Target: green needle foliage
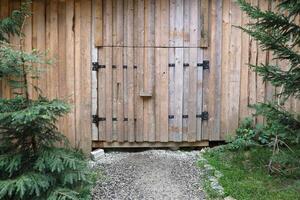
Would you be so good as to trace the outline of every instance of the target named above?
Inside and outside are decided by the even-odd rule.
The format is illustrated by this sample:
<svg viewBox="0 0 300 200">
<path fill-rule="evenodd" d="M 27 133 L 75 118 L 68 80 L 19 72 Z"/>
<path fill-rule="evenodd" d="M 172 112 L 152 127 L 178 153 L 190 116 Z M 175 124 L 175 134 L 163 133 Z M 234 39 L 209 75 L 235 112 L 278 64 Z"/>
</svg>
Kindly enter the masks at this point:
<svg viewBox="0 0 300 200">
<path fill-rule="evenodd" d="M 268 166 L 271 172 L 283 172 L 282 168 L 291 167 L 277 161 L 276 156 L 280 154 L 280 147 L 284 147 L 293 151 L 289 146 L 299 146 L 300 138 L 300 117 L 299 113 L 286 110 L 284 106 L 285 102 L 290 98 L 300 99 L 300 28 L 299 24 L 300 8 L 300 0 L 284 0 L 279 3 L 277 7 L 278 12 L 268 11 L 263 11 L 244 0 L 237 0 L 242 10 L 254 21 L 244 27 L 239 27 L 257 41 L 263 50 L 272 52 L 274 56 L 273 60 L 282 61 L 286 61 L 283 63 L 288 63 L 288 66 L 283 66 L 258 63 L 258 65 L 250 65 L 251 69 L 263 78 L 263 80 L 270 83 L 281 91 L 277 96 L 278 100 L 273 102 L 259 103 L 251 106 L 256 110 L 255 115 L 260 115 L 265 117 L 265 124 L 254 127 L 249 122 L 247 127 L 241 126 L 237 131 L 237 138 L 231 143 L 231 147 L 245 146 L 245 144 L 257 144 L 272 147 L 273 153 Z"/>
<path fill-rule="evenodd" d="M 43 96 L 41 92 L 37 87 L 33 86 L 38 94 L 38 99 L 31 99 L 28 91 L 29 83 L 28 78 L 37 78 L 39 73 L 35 68 L 49 64 L 49 61 L 44 59 L 44 54 L 35 50 L 31 52 L 27 53 L 22 50 L 22 45 L 17 50 L 8 43 L 9 36 L 16 35 L 20 37 L 21 45 L 24 36 L 22 33 L 24 22 L 29 15 L 28 10 L 29 3 L 22 4 L 21 10 L 13 11 L 11 16 L 0 21 L 0 79 L 4 80 L 9 82 L 12 89 L 16 92 L 14 97 L 9 99 L 0 98 L 0 199 L 19 200 L 28 199 L 32 200 L 36 199 L 41 200 L 45 199 L 54 200 L 65 200 L 90 199 L 89 194 L 89 189 L 91 185 L 91 174 L 87 168 L 87 164 L 82 153 L 75 150 L 70 147 L 66 138 L 59 131 L 56 126 L 57 119 L 69 112 L 70 106 L 64 102 L 56 99 L 50 100 Z"/>
</svg>

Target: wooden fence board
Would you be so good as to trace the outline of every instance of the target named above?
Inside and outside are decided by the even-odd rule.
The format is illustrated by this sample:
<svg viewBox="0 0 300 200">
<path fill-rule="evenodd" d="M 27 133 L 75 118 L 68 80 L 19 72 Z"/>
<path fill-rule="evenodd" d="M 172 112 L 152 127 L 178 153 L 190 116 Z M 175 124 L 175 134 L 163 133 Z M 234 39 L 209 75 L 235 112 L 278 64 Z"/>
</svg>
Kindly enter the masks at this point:
<svg viewBox="0 0 300 200">
<path fill-rule="evenodd" d="M 94 15 L 93 16 L 95 20 L 94 29 L 93 34 L 95 38 L 94 41 L 94 45 L 98 47 L 104 46 L 103 45 L 103 6 L 103 0 L 94 0 L 93 8 L 95 11 Z"/>
<path fill-rule="evenodd" d="M 207 48 L 209 44 L 209 0 L 201 0 L 200 3 L 200 25 L 201 29 L 200 34 L 200 47 L 205 48 Z M 225 5 L 227 1 L 224 1 Z"/>
<path fill-rule="evenodd" d="M 106 69 L 105 67 L 106 72 L 105 77 L 105 89 L 106 87 L 105 94 L 105 106 L 106 122 L 105 137 L 105 141 L 111 142 L 113 139 L 112 126 L 112 119 L 113 115 L 112 111 L 113 101 L 113 96 L 112 89 L 113 91 L 112 80 L 112 48 L 110 47 L 105 47 L 105 52 L 102 54 L 104 58 Z"/>
<path fill-rule="evenodd" d="M 203 109 L 203 68 L 199 67 L 197 69 L 197 105 L 196 114 L 202 114 L 203 111 L 207 111 Z M 201 141 L 202 139 L 203 132 L 202 127 L 202 119 L 198 117 L 196 120 L 197 124 L 197 141 Z M 197 56 L 197 62 L 203 63 L 203 50 L 199 48 L 198 47 Z"/>
</svg>

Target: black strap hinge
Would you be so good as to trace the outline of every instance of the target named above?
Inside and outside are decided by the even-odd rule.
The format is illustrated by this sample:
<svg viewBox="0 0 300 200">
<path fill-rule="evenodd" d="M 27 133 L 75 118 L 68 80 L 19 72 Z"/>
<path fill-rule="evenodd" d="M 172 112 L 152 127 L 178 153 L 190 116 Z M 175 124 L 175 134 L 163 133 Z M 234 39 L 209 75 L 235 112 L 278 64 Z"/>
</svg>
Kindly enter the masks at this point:
<svg viewBox="0 0 300 200">
<path fill-rule="evenodd" d="M 101 65 L 97 62 L 93 62 L 92 64 L 93 68 L 92 66 L 92 71 L 97 71 L 101 68 L 105 68 L 105 65 Z"/>
<path fill-rule="evenodd" d="M 206 70 L 210 68 L 210 64 L 208 60 L 203 60 L 203 63 L 197 63 L 198 68 L 199 67 L 203 67 L 203 70 Z"/>
<path fill-rule="evenodd" d="M 205 111 L 200 114 L 196 115 L 197 118 L 201 118 L 203 120 L 208 120 L 209 118 L 209 113 L 206 111 Z"/>
</svg>

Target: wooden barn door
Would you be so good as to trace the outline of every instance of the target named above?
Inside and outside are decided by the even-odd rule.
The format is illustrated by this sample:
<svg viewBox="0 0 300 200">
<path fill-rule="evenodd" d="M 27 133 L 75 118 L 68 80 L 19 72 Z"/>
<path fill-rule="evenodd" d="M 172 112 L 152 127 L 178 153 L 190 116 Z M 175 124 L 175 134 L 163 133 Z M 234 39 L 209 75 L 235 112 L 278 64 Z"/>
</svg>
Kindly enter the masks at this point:
<svg viewBox="0 0 300 200">
<path fill-rule="evenodd" d="M 207 28 L 201 10 L 208 8 L 208 1 L 192 0 L 94 0 L 93 13 L 94 42 L 96 47 L 93 51 L 94 57 L 93 63 L 94 83 L 94 99 L 97 104 L 93 107 L 94 112 L 93 139 L 97 145 L 101 143 L 104 147 L 108 146 L 121 147 L 125 144 L 133 146 L 151 146 L 155 144 L 159 146 L 170 143 L 194 143 L 202 141 L 202 120 L 206 119 L 207 113 L 202 111 L 202 103 L 203 93 L 202 89 L 203 69 L 208 67 L 208 61 L 203 60 L 203 48 L 207 47 Z"/>
</svg>

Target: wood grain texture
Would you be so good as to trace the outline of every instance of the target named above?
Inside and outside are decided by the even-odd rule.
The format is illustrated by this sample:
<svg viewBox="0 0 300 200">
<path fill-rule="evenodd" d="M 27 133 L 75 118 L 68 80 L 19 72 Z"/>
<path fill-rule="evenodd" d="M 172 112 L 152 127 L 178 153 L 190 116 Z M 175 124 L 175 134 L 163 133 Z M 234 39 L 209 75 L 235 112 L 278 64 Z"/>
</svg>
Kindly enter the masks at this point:
<svg viewBox="0 0 300 200">
<path fill-rule="evenodd" d="M 250 19 L 240 10 L 235 1 L 207 0 L 124 0 L 120 1 L 98 0 L 93 1 L 97 6 L 92 7 L 92 0 L 33 0 L 32 8 L 33 14 L 28 20 L 24 29 L 26 37 L 24 43 L 24 50 L 38 49 L 42 51 L 49 50 L 48 57 L 54 59 L 54 65 L 41 75 L 41 79 L 32 82 L 40 87 L 49 98 L 61 98 L 72 104 L 72 112 L 59 122 L 60 129 L 69 139 L 72 145 L 83 149 L 87 153 L 91 148 L 93 139 L 96 145 L 101 141 L 105 142 L 105 147 L 118 145 L 122 147 L 155 146 L 160 146 L 165 143 L 168 147 L 175 141 L 185 145 L 187 141 L 191 146 L 197 141 L 221 141 L 236 128 L 242 119 L 253 112 L 247 105 L 274 99 L 274 95 L 278 90 L 269 84 L 264 84 L 259 76 L 248 68 L 247 63 L 255 64 L 266 63 L 285 65 L 288 63 L 274 61 L 272 52 L 262 52 L 255 40 L 234 27 L 234 25 L 245 25 Z M 12 9 L 18 8 L 21 1 L 0 0 L 0 18 L 7 16 Z M 264 9 L 276 10 L 275 6 L 278 1 L 256 0 L 247 1 Z M 300 111 L 300 102 L 291 98 L 285 106 L 289 110 Z M 0 97 L 11 97 L 12 93 L 7 84 L 2 82 Z M 105 120 L 99 122 L 97 132 L 96 125 L 91 123 L 91 114 L 96 114 Z M 100 65 L 106 66 L 91 74 L 91 61 L 98 61 Z M 210 60 L 210 70 L 204 70 L 196 65 L 204 60 Z M 203 121 L 195 116 L 203 111 L 209 111 L 209 121 Z M 32 97 L 36 98 L 33 88 L 29 88 Z M 257 122 L 264 122 L 259 117 Z M 188 67 L 183 65 L 189 63 Z M 92 98 L 94 103 L 92 108 Z"/>
</svg>

